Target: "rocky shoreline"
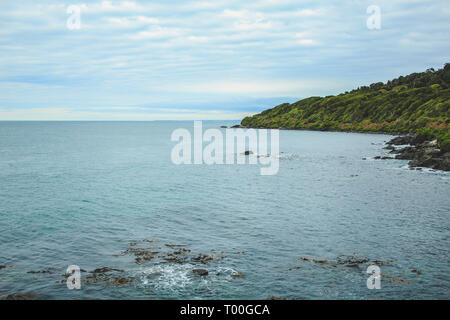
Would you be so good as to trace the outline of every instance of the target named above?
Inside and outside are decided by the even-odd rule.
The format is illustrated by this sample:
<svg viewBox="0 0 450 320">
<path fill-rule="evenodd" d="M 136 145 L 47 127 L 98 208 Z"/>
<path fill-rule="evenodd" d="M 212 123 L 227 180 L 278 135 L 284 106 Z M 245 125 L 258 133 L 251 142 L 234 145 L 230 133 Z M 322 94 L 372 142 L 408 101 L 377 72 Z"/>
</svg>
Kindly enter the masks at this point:
<svg viewBox="0 0 450 320">
<path fill-rule="evenodd" d="M 386 143 L 387 146 L 384 149 L 390 150 L 389 154 L 393 156 L 377 156 L 373 159 L 380 160 L 396 159 L 403 160 L 411 160 L 408 164 L 411 169 L 428 168 L 436 170 L 450 171 L 450 152 L 441 150 L 436 139 L 434 140 L 424 140 L 414 134 L 403 134 L 397 133 L 398 135 Z M 335 131 L 338 132 L 349 132 L 375 134 L 392 134 L 394 133 L 380 132 L 369 132 L 347 131 Z M 238 128 L 249 129 L 249 127 L 239 125 L 235 125 L 230 128 Z M 310 130 L 308 129 L 293 129 L 277 128 L 280 130 Z M 334 130 L 326 130 L 330 132 Z"/>
<path fill-rule="evenodd" d="M 411 160 L 408 164 L 411 169 L 424 167 L 436 170 L 450 171 L 450 152 L 446 152 L 440 149 L 437 140 L 428 141 L 424 141 L 415 135 L 409 134 L 410 135 L 399 136 L 394 138 L 386 143 L 388 145 L 384 148 L 391 151 L 388 153 L 395 155 L 394 159 L 407 160 Z"/>
</svg>

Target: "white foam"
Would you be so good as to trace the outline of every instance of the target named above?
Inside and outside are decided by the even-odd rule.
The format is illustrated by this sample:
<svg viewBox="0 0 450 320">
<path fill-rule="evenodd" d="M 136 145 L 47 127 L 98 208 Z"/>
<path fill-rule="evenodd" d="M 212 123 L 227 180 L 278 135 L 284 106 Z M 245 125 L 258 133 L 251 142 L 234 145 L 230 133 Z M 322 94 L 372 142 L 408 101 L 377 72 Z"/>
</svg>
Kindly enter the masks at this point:
<svg viewBox="0 0 450 320">
<path fill-rule="evenodd" d="M 145 286 L 150 285 L 158 289 L 164 289 L 168 290 L 179 289 L 184 288 L 192 283 L 192 270 L 195 269 L 195 266 L 188 264 L 160 264 L 147 267 L 140 271 L 141 284 Z"/>
</svg>

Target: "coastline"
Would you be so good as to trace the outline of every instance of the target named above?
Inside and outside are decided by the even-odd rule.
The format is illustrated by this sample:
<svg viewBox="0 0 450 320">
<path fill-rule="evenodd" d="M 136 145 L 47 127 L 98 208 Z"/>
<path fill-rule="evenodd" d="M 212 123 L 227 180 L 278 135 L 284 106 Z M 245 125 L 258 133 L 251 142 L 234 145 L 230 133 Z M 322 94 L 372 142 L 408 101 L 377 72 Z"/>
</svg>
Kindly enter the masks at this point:
<svg viewBox="0 0 450 320">
<path fill-rule="evenodd" d="M 415 133 L 401 132 L 365 131 L 349 130 L 316 130 L 308 128 L 277 128 L 249 127 L 240 125 L 232 126 L 232 128 L 255 129 L 273 129 L 295 131 L 309 131 L 332 132 L 354 133 L 375 134 L 381 134 L 394 136 L 392 140 L 387 141 L 383 149 L 390 150 L 389 154 L 396 155 L 392 157 L 378 156 L 375 159 L 386 160 L 394 159 L 401 160 L 409 160 L 408 166 L 412 169 L 428 168 L 436 170 L 450 171 L 450 152 L 446 152 L 440 149 L 436 139 L 430 140 L 421 140 Z M 400 149 L 393 146 L 402 146 Z"/>
</svg>

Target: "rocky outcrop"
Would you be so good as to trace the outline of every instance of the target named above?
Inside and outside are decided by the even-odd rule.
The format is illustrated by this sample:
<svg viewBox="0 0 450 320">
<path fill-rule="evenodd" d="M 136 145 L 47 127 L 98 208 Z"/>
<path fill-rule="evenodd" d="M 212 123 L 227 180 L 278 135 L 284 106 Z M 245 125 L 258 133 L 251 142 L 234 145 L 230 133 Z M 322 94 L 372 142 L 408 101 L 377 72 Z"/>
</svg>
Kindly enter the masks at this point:
<svg viewBox="0 0 450 320">
<path fill-rule="evenodd" d="M 32 292 L 24 292 L 26 293 L 18 294 L 10 294 L 6 296 L 5 300 L 34 300 L 37 296 L 38 295 Z"/>
<path fill-rule="evenodd" d="M 410 135 L 408 136 L 397 137 L 387 142 L 388 146 L 411 144 L 409 146 L 398 149 L 394 148 L 390 151 L 390 154 L 395 154 L 395 159 L 410 160 L 409 165 L 411 168 L 424 167 L 437 170 L 450 171 L 450 152 L 445 152 L 440 149 L 437 140 L 420 142 L 414 136 Z"/>
<path fill-rule="evenodd" d="M 208 275 L 208 271 L 204 269 L 194 269 L 191 271 L 199 276 L 206 276 Z"/>
</svg>

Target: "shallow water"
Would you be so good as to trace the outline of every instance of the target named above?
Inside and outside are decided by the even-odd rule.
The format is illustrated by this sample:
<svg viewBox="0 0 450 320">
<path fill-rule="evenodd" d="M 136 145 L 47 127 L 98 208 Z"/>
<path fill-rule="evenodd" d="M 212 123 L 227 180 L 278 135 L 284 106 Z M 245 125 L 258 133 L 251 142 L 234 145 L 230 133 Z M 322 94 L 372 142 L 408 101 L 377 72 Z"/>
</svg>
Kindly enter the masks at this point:
<svg viewBox="0 0 450 320">
<path fill-rule="evenodd" d="M 276 176 L 261 176 L 256 165 L 173 165 L 169 157 L 174 143 L 169 140 L 175 128 L 193 128 L 193 122 L 0 122 L 0 265 L 7 265 L 0 272 L 0 295 L 33 291 L 42 299 L 76 299 L 99 298 L 132 299 L 233 299 L 265 299 L 271 296 L 307 299 L 404 299 L 449 298 L 450 278 L 450 202 L 449 173 L 409 170 L 406 161 L 370 159 L 383 153 L 383 144 L 390 136 L 374 134 L 298 131 L 280 131 L 280 170 Z M 135 278 L 134 284 L 121 286 L 83 283 L 81 290 L 68 290 L 62 275 L 68 265 L 77 265 L 88 271 L 105 266 L 123 269 L 122 276 Z M 341 254 L 354 255 L 372 260 L 393 260 L 387 265 L 381 266 L 381 290 L 367 289 L 367 263 L 356 267 L 315 263 L 299 260 L 300 256 L 334 260 Z M 159 258 L 137 265 L 133 255 L 117 255 L 129 248 L 132 241 L 139 247 L 153 248 L 166 255 L 175 250 L 165 244 L 183 244 L 191 251 L 185 264 L 172 263 Z M 201 253 L 217 257 L 205 265 L 190 258 Z M 203 122 L 204 128 L 216 128 L 236 122 Z M 202 278 L 191 271 L 197 268 L 208 269 L 209 275 Z M 53 268 L 51 273 L 30 274 L 26 272 Z M 243 277 L 232 277 L 238 272 L 244 273 Z M 83 281 L 90 273 L 82 273 Z"/>
</svg>

